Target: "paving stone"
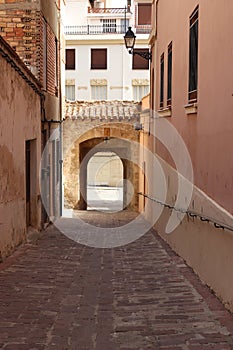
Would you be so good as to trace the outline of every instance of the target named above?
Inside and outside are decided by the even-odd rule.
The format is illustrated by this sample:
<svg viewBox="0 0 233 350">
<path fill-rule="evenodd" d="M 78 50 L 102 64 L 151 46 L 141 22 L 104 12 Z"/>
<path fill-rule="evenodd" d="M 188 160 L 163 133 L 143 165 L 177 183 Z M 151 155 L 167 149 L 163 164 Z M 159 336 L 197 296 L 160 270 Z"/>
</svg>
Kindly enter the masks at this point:
<svg viewBox="0 0 233 350">
<path fill-rule="evenodd" d="M 0 266 L 0 349 L 5 350 L 93 350 L 233 350 L 233 317 L 213 294 L 198 278 L 182 259 L 176 255 L 162 239 L 152 230 L 136 241 L 126 246 L 110 249 L 90 248 L 76 243 L 62 235 L 55 227 L 50 227 L 36 244 L 24 247 Z M 105 227 L 118 226 L 132 220 L 136 214 L 124 212 L 116 214 L 81 212 L 82 220 Z"/>
</svg>

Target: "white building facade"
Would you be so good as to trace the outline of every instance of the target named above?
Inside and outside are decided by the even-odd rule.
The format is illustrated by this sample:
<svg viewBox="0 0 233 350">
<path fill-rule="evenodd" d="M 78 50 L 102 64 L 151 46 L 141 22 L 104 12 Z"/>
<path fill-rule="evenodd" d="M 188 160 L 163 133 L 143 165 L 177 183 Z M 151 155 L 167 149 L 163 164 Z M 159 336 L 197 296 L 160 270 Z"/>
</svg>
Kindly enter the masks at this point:
<svg viewBox="0 0 233 350">
<path fill-rule="evenodd" d="M 132 100 L 139 101 L 144 96 L 149 93 L 149 62 L 137 55 L 130 55 L 126 49 L 123 36 L 130 25 L 136 36 L 135 49 L 144 51 L 149 50 L 148 45 L 148 39 L 151 28 L 151 0 L 143 1 L 115 0 L 95 1 L 92 7 L 88 0 L 67 0 L 65 27 L 66 49 L 66 98 L 69 100 Z"/>
</svg>

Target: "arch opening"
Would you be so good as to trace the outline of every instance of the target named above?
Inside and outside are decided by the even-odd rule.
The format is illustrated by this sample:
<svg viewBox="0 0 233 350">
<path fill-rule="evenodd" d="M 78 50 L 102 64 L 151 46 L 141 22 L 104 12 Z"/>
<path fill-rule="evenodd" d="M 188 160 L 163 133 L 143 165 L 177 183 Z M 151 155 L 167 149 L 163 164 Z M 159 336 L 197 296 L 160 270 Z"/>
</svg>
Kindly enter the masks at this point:
<svg viewBox="0 0 233 350">
<path fill-rule="evenodd" d="M 86 187 L 87 200 L 87 210 L 94 210 L 115 212 L 123 210 L 124 204 L 123 196 L 124 174 L 124 169 L 123 164 L 121 159 L 115 152 L 107 151 L 102 150 L 95 153 L 89 160 L 87 166 L 87 178 Z"/>
<path fill-rule="evenodd" d="M 139 135 L 134 129 L 133 125 L 117 123 L 113 124 L 104 124 L 97 128 L 93 128 L 74 141 L 73 142 L 70 148 L 66 147 L 66 153 L 64 159 L 64 207 L 68 209 L 77 210 L 87 210 L 87 169 L 88 163 L 92 156 L 98 152 L 113 152 L 119 157 L 123 167 L 123 210 L 138 211 L 138 176 L 139 170 L 137 164 L 138 154 L 135 145 L 138 141 Z M 106 135 L 106 130 L 108 133 L 108 138 Z"/>
</svg>

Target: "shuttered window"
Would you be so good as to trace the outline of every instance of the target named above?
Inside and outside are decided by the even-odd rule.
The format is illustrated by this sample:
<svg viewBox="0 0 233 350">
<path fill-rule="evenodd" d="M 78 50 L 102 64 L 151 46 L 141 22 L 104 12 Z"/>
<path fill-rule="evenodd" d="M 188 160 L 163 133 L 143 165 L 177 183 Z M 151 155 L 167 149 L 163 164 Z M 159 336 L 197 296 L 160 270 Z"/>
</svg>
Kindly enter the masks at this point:
<svg viewBox="0 0 233 350">
<path fill-rule="evenodd" d="M 58 73 L 56 64 L 57 62 L 57 55 L 56 38 L 49 24 L 47 24 L 47 91 L 52 95 L 58 95 L 58 80 L 57 73 Z"/>
<path fill-rule="evenodd" d="M 94 100 L 106 100 L 107 98 L 107 85 L 100 86 L 96 86 L 94 85 L 92 86 L 91 87 L 91 99 Z"/>
<path fill-rule="evenodd" d="M 167 106 L 171 106 L 172 90 L 172 43 L 170 43 L 170 45 L 168 47 L 168 53 L 167 72 Z"/>
<path fill-rule="evenodd" d="M 91 49 L 91 69 L 107 69 L 107 49 Z"/>
<path fill-rule="evenodd" d="M 160 108 L 163 108 L 164 104 L 164 54 L 162 54 L 160 60 Z"/>
<path fill-rule="evenodd" d="M 136 54 L 134 55 L 133 56 L 133 60 L 132 69 L 149 69 L 149 60 L 147 60 Z M 143 49 L 134 49 L 134 52 L 148 52 L 149 54 L 149 49 L 145 49 L 147 48 Z"/>
<path fill-rule="evenodd" d="M 194 12 L 190 18 L 190 32 L 189 53 L 189 101 L 193 101 L 197 100 L 197 96 L 198 76 L 198 7 Z"/>
<path fill-rule="evenodd" d="M 116 33 L 116 19 L 103 19 L 103 33 Z"/>
<path fill-rule="evenodd" d="M 43 23 L 43 31 L 42 29 L 43 35 L 43 61 L 42 74 L 43 72 L 42 78 L 43 84 L 43 88 L 47 90 L 47 24 L 44 18 L 42 19 Z"/>
<path fill-rule="evenodd" d="M 66 49 L 66 70 L 74 70 L 75 68 L 75 49 Z"/>
<path fill-rule="evenodd" d="M 149 85 L 136 85 L 134 86 L 133 87 L 133 100 L 136 101 L 141 101 L 143 97 L 147 95 L 149 92 Z"/>
<path fill-rule="evenodd" d="M 151 25 L 151 12 L 152 14 L 151 8 L 151 4 L 140 4 L 139 2 L 138 7 L 138 25 Z"/>
<path fill-rule="evenodd" d="M 71 101 L 75 101 L 75 85 L 66 85 L 65 88 L 65 95 L 66 99 Z"/>
</svg>

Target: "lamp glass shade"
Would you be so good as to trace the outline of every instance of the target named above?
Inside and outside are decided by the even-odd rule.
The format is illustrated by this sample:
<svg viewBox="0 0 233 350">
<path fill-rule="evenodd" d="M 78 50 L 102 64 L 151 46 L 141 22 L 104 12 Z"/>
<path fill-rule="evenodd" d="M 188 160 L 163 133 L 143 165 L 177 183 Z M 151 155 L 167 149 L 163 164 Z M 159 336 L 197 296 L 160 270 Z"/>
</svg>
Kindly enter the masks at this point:
<svg viewBox="0 0 233 350">
<path fill-rule="evenodd" d="M 134 33 L 131 29 L 131 27 L 129 27 L 127 32 L 126 33 L 124 37 L 125 43 L 126 48 L 129 49 L 133 49 L 135 42 L 136 37 Z"/>
</svg>

